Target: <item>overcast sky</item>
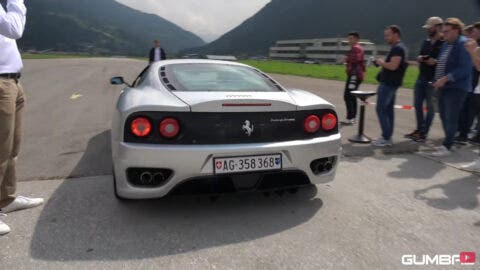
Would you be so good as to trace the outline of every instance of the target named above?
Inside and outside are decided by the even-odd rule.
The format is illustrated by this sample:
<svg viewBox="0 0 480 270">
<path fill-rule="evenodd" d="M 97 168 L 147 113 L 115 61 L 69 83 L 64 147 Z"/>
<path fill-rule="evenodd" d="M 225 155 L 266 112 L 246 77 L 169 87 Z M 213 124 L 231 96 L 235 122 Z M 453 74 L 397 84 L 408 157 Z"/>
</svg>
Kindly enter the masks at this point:
<svg viewBox="0 0 480 270">
<path fill-rule="evenodd" d="M 210 42 L 237 26 L 245 20 L 253 15 L 268 3 L 271 0 L 115 0 L 121 3 L 136 9 L 146 12 L 156 14 L 178 25 L 183 28 L 196 34 L 206 41 Z"/>
</svg>

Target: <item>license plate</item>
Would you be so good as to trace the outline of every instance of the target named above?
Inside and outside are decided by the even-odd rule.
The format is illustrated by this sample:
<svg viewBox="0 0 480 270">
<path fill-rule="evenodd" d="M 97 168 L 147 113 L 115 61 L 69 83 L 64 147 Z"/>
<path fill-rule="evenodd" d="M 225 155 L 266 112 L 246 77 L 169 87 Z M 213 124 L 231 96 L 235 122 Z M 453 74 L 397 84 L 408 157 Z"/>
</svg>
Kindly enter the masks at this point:
<svg viewBox="0 0 480 270">
<path fill-rule="evenodd" d="M 241 173 L 242 172 L 252 172 L 263 171 L 278 170 L 282 169 L 282 154 L 272 154 L 270 155 L 249 156 L 237 157 L 232 157 L 214 158 L 213 162 L 214 170 L 215 175 L 216 174 Z"/>
</svg>

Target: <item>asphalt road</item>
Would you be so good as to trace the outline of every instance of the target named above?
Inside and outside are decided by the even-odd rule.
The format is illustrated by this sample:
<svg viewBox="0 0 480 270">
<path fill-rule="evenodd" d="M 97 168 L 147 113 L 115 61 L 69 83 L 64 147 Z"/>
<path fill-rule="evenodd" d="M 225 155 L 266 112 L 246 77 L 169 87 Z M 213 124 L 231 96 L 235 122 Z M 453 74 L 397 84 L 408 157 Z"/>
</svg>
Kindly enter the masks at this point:
<svg viewBox="0 0 480 270">
<path fill-rule="evenodd" d="M 306 269 L 480 269 L 480 263 L 475 267 L 456 266 L 442 267 L 402 267 L 401 256 L 407 254 L 457 254 L 464 251 L 480 251 L 479 177 L 457 169 L 478 155 L 478 149 L 467 147 L 457 150 L 453 156 L 442 159 L 430 159 L 423 154 L 440 141 L 443 133 L 437 118 L 431 133 L 431 139 L 425 144 L 413 143 L 401 138 L 414 127 L 413 111 L 396 110 L 395 147 L 380 150 L 367 145 L 353 145 L 346 140 L 356 132 L 356 126 L 342 128 L 343 154 L 335 181 L 327 185 L 303 189 L 297 194 L 273 195 L 269 197 L 254 193 L 227 195 L 212 203 L 208 197 L 188 196 L 123 204 L 116 201 L 112 188 L 109 131 L 111 117 L 120 88 L 108 85 L 110 76 L 121 75 L 131 82 L 146 62 L 124 59 L 66 59 L 62 60 L 27 60 L 22 81 L 26 90 L 28 100 L 25 118 L 25 134 L 19 164 L 19 192 L 24 195 L 43 196 L 49 201 L 42 207 L 12 214 L 3 219 L 14 231 L 0 238 L 0 269 Z M 345 114 L 343 102 L 343 83 L 339 82 L 279 75 L 272 75 L 286 86 L 311 90 L 335 104 L 342 118 Z M 380 134 L 373 106 L 368 105 L 366 133 L 374 138 Z M 397 98 L 397 104 L 408 105 L 412 103 L 411 90 L 400 89 Z M 363 85 L 362 90 L 374 90 L 375 86 Z"/>
</svg>

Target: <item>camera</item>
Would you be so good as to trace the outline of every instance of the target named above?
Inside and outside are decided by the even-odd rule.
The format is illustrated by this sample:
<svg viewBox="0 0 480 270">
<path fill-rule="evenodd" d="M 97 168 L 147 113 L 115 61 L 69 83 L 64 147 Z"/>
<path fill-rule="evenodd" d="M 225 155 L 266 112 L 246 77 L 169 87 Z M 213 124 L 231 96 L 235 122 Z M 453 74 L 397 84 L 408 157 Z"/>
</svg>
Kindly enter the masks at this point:
<svg viewBox="0 0 480 270">
<path fill-rule="evenodd" d="M 374 58 L 373 56 L 369 58 L 370 62 L 376 67 L 379 67 L 378 63 L 376 61 L 375 56 Z"/>
</svg>

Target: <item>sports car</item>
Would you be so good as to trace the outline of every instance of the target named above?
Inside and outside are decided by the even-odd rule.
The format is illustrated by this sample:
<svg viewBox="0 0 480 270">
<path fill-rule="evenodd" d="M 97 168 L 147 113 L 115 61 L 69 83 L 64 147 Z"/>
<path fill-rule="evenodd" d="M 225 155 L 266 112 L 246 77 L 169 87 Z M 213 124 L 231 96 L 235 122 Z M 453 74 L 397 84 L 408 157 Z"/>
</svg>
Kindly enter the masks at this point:
<svg viewBox="0 0 480 270">
<path fill-rule="evenodd" d="M 115 195 L 120 199 L 142 199 L 163 197 L 168 194 L 203 193 L 212 194 L 253 190 L 267 191 L 274 190 L 290 190 L 303 185 L 327 183 L 334 179 L 340 151 L 341 136 L 339 132 L 335 107 L 323 99 L 307 91 L 286 88 L 263 72 L 250 66 L 232 62 L 190 59 L 186 60 L 166 60 L 150 64 L 131 85 L 126 83 L 122 77 L 113 77 L 110 83 L 114 85 L 126 85 L 119 97 L 113 117 L 111 135 Z"/>
</svg>

